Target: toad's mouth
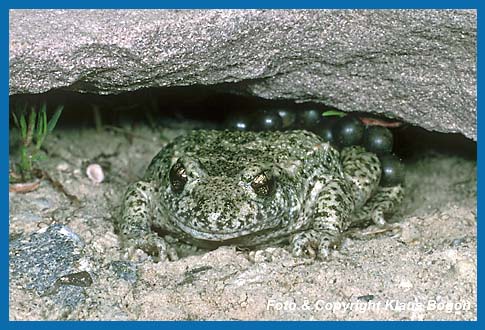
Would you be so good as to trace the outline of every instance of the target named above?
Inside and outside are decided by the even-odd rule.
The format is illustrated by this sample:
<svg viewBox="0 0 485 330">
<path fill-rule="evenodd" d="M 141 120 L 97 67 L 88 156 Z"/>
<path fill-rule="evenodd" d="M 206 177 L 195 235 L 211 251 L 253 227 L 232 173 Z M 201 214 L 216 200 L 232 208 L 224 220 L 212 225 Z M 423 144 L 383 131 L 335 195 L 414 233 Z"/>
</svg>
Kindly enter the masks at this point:
<svg viewBox="0 0 485 330">
<path fill-rule="evenodd" d="M 219 242 L 232 240 L 259 233 L 265 231 L 277 228 L 281 225 L 282 221 L 278 218 L 271 219 L 266 219 L 262 225 L 262 223 L 255 225 L 245 227 L 236 229 L 232 231 L 212 230 L 204 230 L 201 228 L 195 228 L 180 221 L 175 221 L 174 225 L 186 234 L 195 239 L 208 241 Z"/>
</svg>

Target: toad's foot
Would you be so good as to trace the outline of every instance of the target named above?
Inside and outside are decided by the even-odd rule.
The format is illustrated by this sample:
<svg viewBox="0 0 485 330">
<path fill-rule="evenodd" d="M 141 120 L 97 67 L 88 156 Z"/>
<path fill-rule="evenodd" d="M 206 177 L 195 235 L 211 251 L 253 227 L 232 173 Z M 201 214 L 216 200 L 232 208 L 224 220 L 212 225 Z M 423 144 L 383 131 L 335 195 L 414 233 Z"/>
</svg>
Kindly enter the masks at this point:
<svg viewBox="0 0 485 330">
<path fill-rule="evenodd" d="M 308 230 L 294 235 L 290 241 L 292 253 L 295 257 L 302 257 L 325 260 L 329 257 L 331 249 L 336 249 L 340 243 L 339 236 L 332 235 L 314 230 Z"/>
<path fill-rule="evenodd" d="M 176 250 L 161 237 L 154 233 L 142 238 L 132 238 L 124 241 L 123 246 L 127 254 L 127 258 L 130 260 L 135 260 L 140 259 L 139 254 L 140 250 L 152 257 L 155 262 L 164 261 L 173 261 L 178 260 L 178 256 Z"/>
<path fill-rule="evenodd" d="M 400 185 L 391 187 L 378 187 L 378 189 L 368 202 L 352 216 L 352 226 L 364 226 L 373 223 L 379 227 L 383 228 L 387 226 L 387 222 L 384 215 L 392 214 L 401 203 L 404 195 L 404 188 Z"/>
</svg>

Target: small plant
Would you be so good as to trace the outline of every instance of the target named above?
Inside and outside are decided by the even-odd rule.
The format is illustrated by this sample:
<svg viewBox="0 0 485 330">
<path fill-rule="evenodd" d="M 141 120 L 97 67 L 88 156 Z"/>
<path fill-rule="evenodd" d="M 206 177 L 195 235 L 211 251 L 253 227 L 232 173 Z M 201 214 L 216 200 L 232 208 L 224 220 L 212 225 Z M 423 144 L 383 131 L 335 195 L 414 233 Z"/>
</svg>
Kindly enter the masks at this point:
<svg viewBox="0 0 485 330">
<path fill-rule="evenodd" d="M 334 110 L 330 110 L 322 113 L 322 116 L 326 117 L 330 117 L 334 116 L 343 117 L 347 115 L 345 112 Z"/>
<path fill-rule="evenodd" d="M 46 106 L 44 103 L 39 112 L 33 106 L 27 117 L 25 112 L 20 114 L 19 118 L 13 112 L 12 115 L 15 126 L 18 128 L 21 140 L 20 143 L 20 161 L 18 165 L 22 181 L 27 181 L 32 179 L 33 169 L 34 163 L 40 160 L 40 156 L 39 152 L 46 137 L 53 131 L 62 112 L 63 106 L 58 107 L 56 111 L 50 120 L 47 120 Z"/>
</svg>

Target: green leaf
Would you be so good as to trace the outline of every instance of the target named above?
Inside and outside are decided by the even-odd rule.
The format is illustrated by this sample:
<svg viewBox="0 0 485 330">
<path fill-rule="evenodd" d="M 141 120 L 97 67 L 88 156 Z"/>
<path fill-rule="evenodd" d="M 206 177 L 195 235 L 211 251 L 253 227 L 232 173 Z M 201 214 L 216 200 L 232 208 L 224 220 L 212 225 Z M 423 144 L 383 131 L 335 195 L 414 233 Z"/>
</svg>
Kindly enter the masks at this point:
<svg viewBox="0 0 485 330">
<path fill-rule="evenodd" d="M 44 137 L 48 135 L 49 131 L 48 132 L 48 127 L 47 114 L 48 113 L 44 112 L 43 121 L 43 131 Z"/>
<path fill-rule="evenodd" d="M 42 136 L 46 135 L 45 133 L 47 129 L 45 124 L 46 122 L 47 115 L 46 110 L 46 106 L 44 103 L 39 110 L 39 115 L 38 130 L 41 134 Z"/>
<path fill-rule="evenodd" d="M 53 131 L 61 114 L 63 110 L 63 106 L 59 106 L 53 116 L 49 121 L 47 125 L 47 130 L 49 133 Z"/>
<path fill-rule="evenodd" d="M 331 116 L 336 116 L 343 117 L 347 114 L 344 112 L 333 110 L 328 110 L 330 111 L 326 111 L 322 113 L 322 116 L 326 116 L 324 117 Z"/>
<path fill-rule="evenodd" d="M 47 136 L 48 132 L 47 118 L 47 114 L 45 110 L 42 113 L 42 133 L 43 137 Z"/>
<path fill-rule="evenodd" d="M 40 130 L 41 132 L 42 120 L 42 112 L 39 112 L 38 118 L 37 119 L 37 123 L 35 131 L 38 136 L 39 132 Z"/>
<path fill-rule="evenodd" d="M 20 117 L 20 124 L 21 136 L 23 140 L 25 140 L 27 136 L 27 126 L 25 116 L 23 113 Z"/>
<path fill-rule="evenodd" d="M 21 117 L 26 111 L 26 104 L 22 105 L 24 106 L 18 105 L 16 107 L 16 111 Z M 14 124 L 19 128 L 20 128 L 19 117 L 14 113 L 16 112 L 12 112 L 12 116 L 14 120 Z"/>
<path fill-rule="evenodd" d="M 12 112 L 12 116 L 14 121 L 15 126 L 19 128 L 20 128 L 19 122 L 17 117 L 14 112 Z"/>
<path fill-rule="evenodd" d="M 26 137 L 24 143 L 27 146 L 29 146 L 35 137 L 35 129 L 36 123 L 37 113 L 34 107 L 32 107 L 29 115 L 27 128 L 27 132 Z"/>
<path fill-rule="evenodd" d="M 46 115 L 45 111 L 39 113 L 38 118 L 35 134 L 36 149 L 40 149 L 42 143 L 45 135 L 45 119 Z"/>
<path fill-rule="evenodd" d="M 28 129 L 33 131 L 35 127 L 37 114 L 33 107 L 29 115 L 29 120 Z"/>
</svg>

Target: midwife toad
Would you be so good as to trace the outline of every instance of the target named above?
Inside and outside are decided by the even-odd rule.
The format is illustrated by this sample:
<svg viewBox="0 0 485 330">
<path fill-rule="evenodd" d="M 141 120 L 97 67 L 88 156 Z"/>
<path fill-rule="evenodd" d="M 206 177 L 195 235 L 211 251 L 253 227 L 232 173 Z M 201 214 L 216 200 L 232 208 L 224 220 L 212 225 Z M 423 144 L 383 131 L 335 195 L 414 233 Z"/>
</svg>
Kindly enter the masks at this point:
<svg viewBox="0 0 485 330">
<path fill-rule="evenodd" d="M 340 152 L 314 134 L 306 131 L 272 132 L 254 132 L 197 130 L 177 138 L 161 150 L 154 158 L 148 168 L 144 179 L 129 186 L 124 198 L 121 217 L 116 225 L 125 247 L 133 249 L 139 248 L 151 255 L 163 260 L 176 258 L 174 250 L 158 232 L 162 232 L 182 243 L 209 249 L 224 245 L 235 245 L 241 247 L 260 247 L 289 242 L 293 255 L 325 258 L 329 252 L 338 242 L 342 232 L 352 225 L 360 225 L 372 222 L 380 226 L 386 225 L 384 215 L 391 212 L 402 202 L 403 186 L 379 187 L 381 169 L 378 157 L 359 146 L 345 148 Z"/>
</svg>

